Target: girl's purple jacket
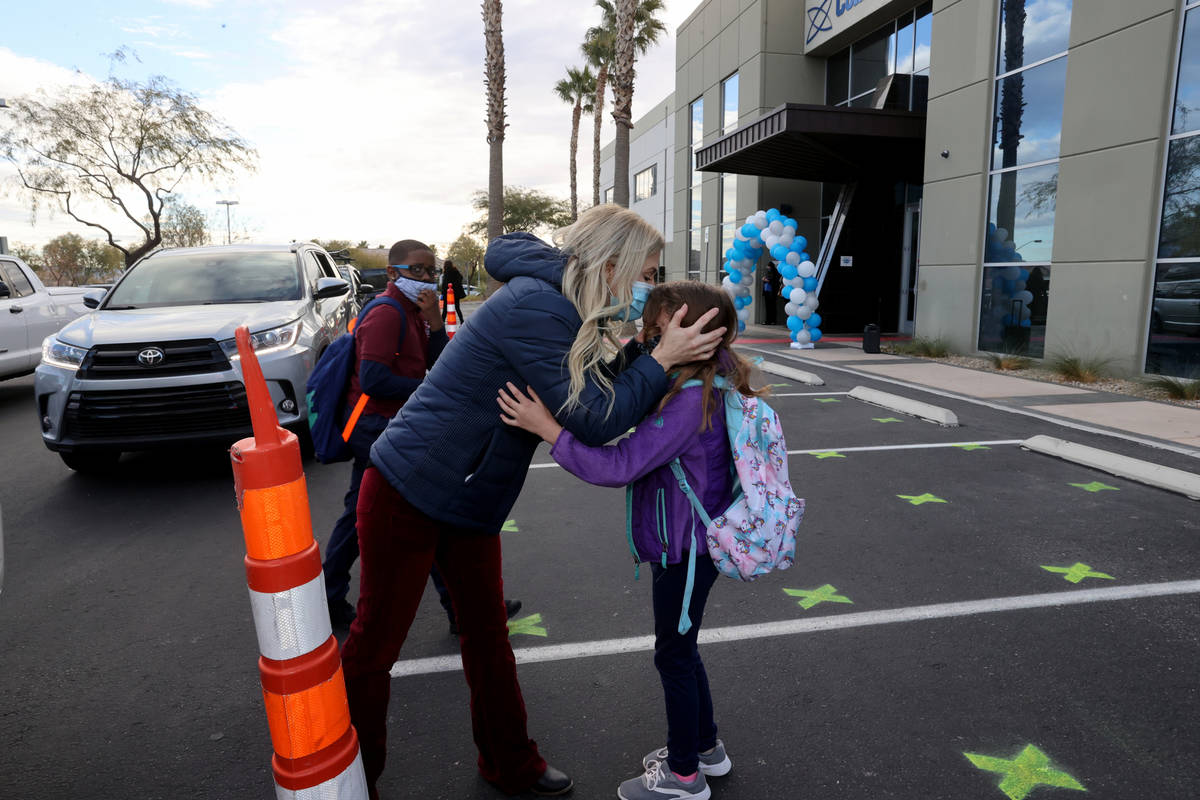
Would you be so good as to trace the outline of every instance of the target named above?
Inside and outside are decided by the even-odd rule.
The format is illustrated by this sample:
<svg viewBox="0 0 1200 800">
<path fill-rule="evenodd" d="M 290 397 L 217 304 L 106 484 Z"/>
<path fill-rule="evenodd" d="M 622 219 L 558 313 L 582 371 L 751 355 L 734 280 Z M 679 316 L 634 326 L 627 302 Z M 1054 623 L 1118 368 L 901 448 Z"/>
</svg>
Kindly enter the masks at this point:
<svg viewBox="0 0 1200 800">
<path fill-rule="evenodd" d="M 641 560 L 660 563 L 665 550 L 668 564 L 679 563 L 691 545 L 691 531 L 695 532 L 698 556 L 707 552 L 705 529 L 668 466 L 678 456 L 690 484 L 711 519 L 721 515 L 732 502 L 733 480 L 730 447 L 727 438 L 721 390 L 713 389 L 712 429 L 701 431 L 703 386 L 681 389 L 662 410 L 644 419 L 631 435 L 615 444 L 589 448 L 564 429 L 550 452 L 553 458 L 565 469 L 588 483 L 616 488 L 633 483 L 632 538 Z"/>
</svg>

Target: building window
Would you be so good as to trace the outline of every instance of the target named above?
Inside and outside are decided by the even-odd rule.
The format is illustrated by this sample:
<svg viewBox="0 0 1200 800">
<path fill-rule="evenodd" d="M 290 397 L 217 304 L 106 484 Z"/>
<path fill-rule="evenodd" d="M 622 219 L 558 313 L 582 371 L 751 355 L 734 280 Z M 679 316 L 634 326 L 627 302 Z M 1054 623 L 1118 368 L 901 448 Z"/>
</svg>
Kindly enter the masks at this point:
<svg viewBox="0 0 1200 800">
<path fill-rule="evenodd" d="M 634 179 L 634 201 L 637 202 L 652 198 L 657 192 L 657 165 L 655 164 L 635 174 Z"/>
<path fill-rule="evenodd" d="M 1145 366 L 1146 372 L 1200 379 L 1200 2 L 1190 0 L 1185 11 L 1166 165 L 1148 345 Z"/>
<path fill-rule="evenodd" d="M 738 125 L 739 87 L 739 73 L 735 73 L 722 82 L 721 88 L 722 92 L 722 133 L 726 134 L 736 129 Z"/>
<path fill-rule="evenodd" d="M 721 224 L 720 262 L 723 266 L 726 252 L 733 247 L 735 229 L 739 228 L 739 222 L 737 206 L 737 174 L 723 174 L 720 177 Z M 718 282 L 723 278 L 719 267 L 715 272 L 715 276 Z"/>
<path fill-rule="evenodd" d="M 883 80 L 891 75 L 909 76 L 925 76 L 926 82 L 910 78 L 896 81 L 889 98 L 897 97 L 894 107 L 922 110 L 927 96 L 927 77 L 929 73 L 932 25 L 932 2 L 927 2 L 897 18 L 828 59 L 826 66 L 826 101 L 828 105 L 851 107 L 871 107 L 873 96 Z"/>
<path fill-rule="evenodd" d="M 611 187 L 604 190 L 604 203 L 608 204 L 613 202 L 615 187 Z"/>
<path fill-rule="evenodd" d="M 978 347 L 985 351 L 1021 353 L 1043 358 L 1052 251 L 1071 6 L 1070 0 L 1001 0 L 994 102 L 992 152 L 989 178 L 988 219 L 984 240 L 984 263 Z"/>
<path fill-rule="evenodd" d="M 688 166 L 689 164 L 689 188 L 688 192 L 689 216 L 688 256 L 687 275 L 688 279 L 699 280 L 704 266 L 704 258 L 702 230 L 702 176 L 695 168 L 695 153 L 703 143 L 704 102 L 702 96 L 690 104 Z"/>
</svg>

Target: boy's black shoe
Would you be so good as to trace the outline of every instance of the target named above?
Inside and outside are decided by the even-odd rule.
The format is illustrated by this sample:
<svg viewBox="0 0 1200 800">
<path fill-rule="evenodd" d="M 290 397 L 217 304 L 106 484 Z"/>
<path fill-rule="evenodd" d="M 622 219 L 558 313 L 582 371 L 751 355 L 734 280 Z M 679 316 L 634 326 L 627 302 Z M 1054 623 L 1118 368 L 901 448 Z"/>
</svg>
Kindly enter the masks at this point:
<svg viewBox="0 0 1200 800">
<path fill-rule="evenodd" d="M 530 789 L 534 794 L 542 796 L 558 796 L 568 794 L 573 788 L 573 780 L 561 771 L 548 764 L 546 770 Z"/>
<path fill-rule="evenodd" d="M 515 615 L 519 613 L 523 605 L 521 600 L 511 600 L 505 599 L 506 617 L 511 620 Z M 450 635 L 457 637 L 460 633 L 456 620 L 452 619 L 449 624 L 449 629 Z"/>
<path fill-rule="evenodd" d="M 350 603 L 343 599 L 339 601 L 331 601 L 329 604 L 329 610 L 331 625 L 336 628 L 348 628 L 356 617 L 356 610 Z"/>
</svg>

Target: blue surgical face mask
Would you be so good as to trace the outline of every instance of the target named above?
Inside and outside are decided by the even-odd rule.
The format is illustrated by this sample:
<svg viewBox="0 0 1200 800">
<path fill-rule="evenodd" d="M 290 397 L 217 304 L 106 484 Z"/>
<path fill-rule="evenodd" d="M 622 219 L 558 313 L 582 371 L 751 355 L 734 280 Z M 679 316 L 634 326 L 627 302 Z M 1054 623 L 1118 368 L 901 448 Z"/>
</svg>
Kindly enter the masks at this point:
<svg viewBox="0 0 1200 800">
<path fill-rule="evenodd" d="M 632 292 L 632 300 L 629 307 L 612 315 L 612 319 L 619 321 L 633 321 L 641 318 L 645 306 L 654 285 L 640 281 L 633 283 Z"/>
</svg>

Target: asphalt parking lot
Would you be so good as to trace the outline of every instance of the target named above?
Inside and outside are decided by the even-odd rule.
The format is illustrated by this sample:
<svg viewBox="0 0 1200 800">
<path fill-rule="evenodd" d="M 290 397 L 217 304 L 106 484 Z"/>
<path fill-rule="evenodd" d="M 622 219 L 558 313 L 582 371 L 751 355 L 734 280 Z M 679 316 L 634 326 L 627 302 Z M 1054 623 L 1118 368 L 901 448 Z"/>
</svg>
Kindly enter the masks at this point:
<svg viewBox="0 0 1200 800">
<path fill-rule="evenodd" d="M 1043 433 L 1197 472 L 1196 459 L 818 367 L 804 366 L 827 380 L 820 388 L 767 374 L 788 439 L 792 482 L 808 504 L 795 568 L 746 585 L 720 578 L 706 611 L 704 653 L 721 730 L 736 768 L 711 784 L 719 798 L 1070 798 L 1085 789 L 1091 798 L 1193 798 L 1200 794 L 1200 604 L 1200 515 L 1193 500 L 1023 450 L 1015 442 Z M 9 573 L 0 605 L 0 668 L 7 688 L 0 709 L 1 778 L 13 797 L 271 797 L 270 748 L 254 664 L 257 652 L 241 566 L 242 544 L 225 456 L 218 452 L 127 456 L 112 478 L 87 479 L 71 474 L 39 444 L 27 379 L 0 384 L 0 438 L 8 444 L 0 485 Z M 548 760 L 575 776 L 577 798 L 607 798 L 665 736 L 661 693 L 644 637 L 652 631 L 647 573 L 637 583 L 623 537 L 623 493 L 582 485 L 539 453 L 504 537 L 507 594 L 525 601 L 512 636 L 534 737 Z M 385 797 L 498 798 L 475 773 L 465 683 L 452 665 L 458 648 L 430 591 L 392 680 L 390 763 L 381 785 Z M 960 428 L 944 428 L 851 399 L 843 393 L 861 384 L 946 406 L 959 414 Z M 307 466 L 315 530 L 322 545 L 338 512 L 349 467 Z"/>
</svg>

